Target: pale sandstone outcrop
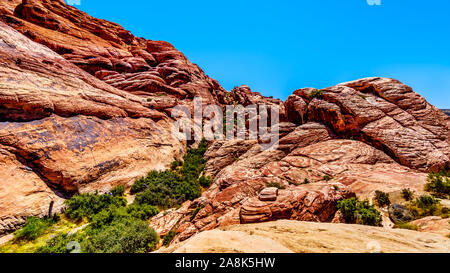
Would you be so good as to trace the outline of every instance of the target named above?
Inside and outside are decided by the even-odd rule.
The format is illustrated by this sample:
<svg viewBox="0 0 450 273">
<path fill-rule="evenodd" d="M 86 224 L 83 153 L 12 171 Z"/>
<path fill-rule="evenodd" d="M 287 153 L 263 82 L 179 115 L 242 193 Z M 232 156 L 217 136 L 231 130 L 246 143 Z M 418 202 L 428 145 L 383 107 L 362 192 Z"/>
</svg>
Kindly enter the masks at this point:
<svg viewBox="0 0 450 273">
<path fill-rule="evenodd" d="M 161 248 L 157 252 L 168 253 L 219 253 L 223 252 L 228 253 L 242 252 L 247 253 L 271 253 L 284 252 L 307 253 L 371 253 L 375 252 L 390 253 L 450 253 L 450 239 L 440 235 L 409 230 L 393 229 L 357 225 L 322 223 L 280 220 L 279 221 L 255 224 L 237 225 L 220 228 L 218 230 L 202 232 L 188 240 L 178 244 L 174 244 L 167 248 Z"/>
</svg>

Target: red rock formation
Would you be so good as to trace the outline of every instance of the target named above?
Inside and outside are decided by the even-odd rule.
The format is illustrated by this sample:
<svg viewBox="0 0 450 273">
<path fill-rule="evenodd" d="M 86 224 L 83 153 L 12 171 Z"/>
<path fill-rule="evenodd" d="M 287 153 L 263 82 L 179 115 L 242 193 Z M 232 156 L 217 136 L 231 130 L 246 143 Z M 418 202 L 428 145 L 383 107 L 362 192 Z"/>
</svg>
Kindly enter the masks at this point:
<svg viewBox="0 0 450 273">
<path fill-rule="evenodd" d="M 0 21 L 0 152 L 2 159 L 0 178 L 3 188 L 9 190 L 0 192 L 0 234 L 13 230 L 22 223 L 30 215 L 43 215 L 48 212 L 50 201 L 55 201 L 55 211 L 61 206 L 62 198 L 70 192 L 96 190 L 107 190 L 116 183 L 128 184 L 136 178 L 155 168 L 163 168 L 183 151 L 185 146 L 171 138 L 169 118 L 163 113 L 151 108 L 147 101 L 130 93 L 117 89 L 97 79 L 80 69 L 49 49 L 30 40 Z"/>
<path fill-rule="evenodd" d="M 178 227 L 176 241 L 183 241 L 198 232 L 221 226 L 286 219 L 327 222 L 336 221 L 336 201 L 356 195 L 363 199 L 370 199 L 376 189 L 387 192 L 398 191 L 406 187 L 421 192 L 426 179 L 426 174 L 414 171 L 397 163 L 383 152 L 359 141 L 333 139 L 324 126 L 309 123 L 298 127 L 295 131 L 281 139 L 280 142 L 290 143 L 285 151 L 261 151 L 258 143 L 252 146 L 236 160 L 230 162 L 225 152 L 232 154 L 244 145 L 234 142 L 228 143 L 218 142 L 211 145 L 207 154 L 212 154 L 217 150 L 223 155 L 211 160 L 221 166 L 229 165 L 216 174 L 214 183 L 202 197 L 186 205 L 183 209 L 153 220 L 151 225 L 162 231 Z M 273 185 L 280 187 L 276 200 L 262 200 L 258 197 L 263 189 Z M 300 137 L 295 143 L 292 136 L 304 131 L 309 132 L 310 136 Z M 191 220 L 190 216 L 193 210 L 199 207 L 203 209 Z M 168 221 L 176 216 L 178 221 Z M 163 228 L 163 223 L 171 223 Z"/>
<path fill-rule="evenodd" d="M 307 115 L 307 120 L 322 122 L 341 137 L 351 138 L 366 142 L 385 152 L 403 165 L 423 171 L 432 170 L 437 170 L 448 165 L 450 161 L 450 119 L 443 112 L 426 102 L 424 98 L 415 92 L 409 87 L 393 79 L 379 78 L 366 78 L 321 90 L 322 96 L 313 96 L 313 89 L 301 89 L 294 92 L 295 97 L 290 97 L 287 102 L 294 106 L 289 108 L 291 111 L 295 109 L 291 116 L 295 121 L 299 121 L 299 117 Z"/>
<path fill-rule="evenodd" d="M 60 208 L 65 196 L 78 191 L 108 190 L 115 184 L 128 184 L 153 169 L 162 169 L 184 152 L 185 144 L 173 139 L 170 134 L 172 108 L 180 103 L 192 106 L 192 97 L 201 96 L 204 103 L 231 104 L 268 104 L 280 106 L 280 138 L 277 151 L 262 151 L 257 141 L 218 141 L 211 144 L 206 154 L 205 173 L 214 176 L 214 183 L 199 199 L 185 203 L 181 208 L 153 217 L 152 225 L 162 235 L 175 227 L 178 241 L 186 239 L 200 231 L 231 224 L 284 219 L 320 221 L 339 221 L 336 211 L 336 201 L 356 194 L 362 198 L 370 198 L 375 190 L 397 191 L 403 188 L 422 190 L 427 171 L 450 165 L 450 118 L 427 102 L 409 87 L 393 79 L 367 78 L 324 89 L 320 92 L 312 88 L 299 89 L 285 101 L 265 97 L 246 86 L 236 87 L 229 93 L 169 43 L 136 37 L 117 24 L 94 18 L 59 0 L 9 0 L 0 2 L 0 189 L 0 235 L 15 229 L 30 215 L 45 215 L 52 200 L 56 209 Z M 258 198 L 263 189 L 276 185 L 280 187 L 275 200 L 273 192 L 266 198 Z M 199 206 L 200 210 L 194 218 L 191 214 Z"/>
</svg>

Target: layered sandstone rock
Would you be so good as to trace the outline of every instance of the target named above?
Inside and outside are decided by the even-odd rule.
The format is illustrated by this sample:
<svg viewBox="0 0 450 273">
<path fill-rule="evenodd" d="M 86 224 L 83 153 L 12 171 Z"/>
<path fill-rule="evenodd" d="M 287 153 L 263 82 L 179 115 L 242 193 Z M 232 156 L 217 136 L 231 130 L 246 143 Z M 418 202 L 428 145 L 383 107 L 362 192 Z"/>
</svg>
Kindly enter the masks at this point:
<svg viewBox="0 0 450 273">
<path fill-rule="evenodd" d="M 136 96 L 110 86 L 88 74 L 49 49 L 30 40 L 0 21 L 0 152 L 2 159 L 0 175 L 2 182 L 2 190 L 0 200 L 0 234 L 11 231 L 22 224 L 28 215 L 47 215 L 51 201 L 55 202 L 54 206 L 55 210 L 61 207 L 62 198 L 73 192 L 99 190 L 107 190 L 114 185 L 131 183 L 134 179 L 153 169 L 164 169 L 174 158 L 181 155 L 185 146 L 171 138 L 169 118 L 163 113 L 149 108 L 147 102 Z"/>
<path fill-rule="evenodd" d="M 295 110 L 290 116 L 296 121 L 305 120 L 322 122 L 335 132 L 339 137 L 351 138 L 365 142 L 385 152 L 401 164 L 421 171 L 436 170 L 449 165 L 450 147 L 449 137 L 450 119 L 443 112 L 426 102 L 424 98 L 405 85 L 396 80 L 384 78 L 367 78 L 320 90 L 319 94 L 310 88 L 297 90 L 288 100 Z"/>
<path fill-rule="evenodd" d="M 359 198 L 371 200 L 376 189 L 391 193 L 408 187 L 420 193 L 426 180 L 426 174 L 415 171 L 399 164 L 383 152 L 359 141 L 351 140 L 332 139 L 325 128 L 312 124 L 305 124 L 299 129 L 281 139 L 280 142 L 293 143 L 292 136 L 305 128 L 323 129 L 323 134 L 314 133 L 315 138 L 303 138 L 287 150 L 263 151 L 257 143 L 235 161 L 216 174 L 213 185 L 202 197 L 190 203 L 188 207 L 165 216 L 152 222 L 152 226 L 157 227 L 177 215 L 177 223 L 172 222 L 165 230 L 176 228 L 178 235 L 175 241 L 183 241 L 198 232 L 228 225 L 271 221 L 283 219 L 323 222 L 331 222 L 335 218 L 337 201 L 357 195 Z M 279 188 L 276 200 L 262 200 L 259 197 L 262 190 L 273 185 Z M 202 208 L 192 220 L 190 215 L 198 207 Z M 217 143 L 210 146 L 219 151 L 221 146 Z M 226 146 L 230 154 L 237 150 Z M 217 162 L 223 165 L 230 161 Z M 291 139 L 284 142 L 284 138 Z M 180 217 L 180 213 L 185 215 Z"/>
<path fill-rule="evenodd" d="M 63 0 L 26 0 L 22 1 L 10 1 L 2 4 L 3 12 L 1 16 L 2 20 L 31 39 L 50 48 L 72 63 L 93 75 L 97 76 L 111 85 L 120 89 L 148 97 L 160 92 L 182 98 L 187 97 L 201 96 L 208 104 L 216 101 L 214 94 L 221 94 L 226 91 L 214 80 L 205 75 L 203 71 L 196 65 L 188 61 L 186 57 L 169 43 L 161 41 L 149 41 L 145 39 L 136 37 L 120 26 L 114 23 L 94 18 L 82 12 L 71 6 L 66 5 Z M 104 77 L 105 73 L 109 73 L 109 77 Z"/>
</svg>

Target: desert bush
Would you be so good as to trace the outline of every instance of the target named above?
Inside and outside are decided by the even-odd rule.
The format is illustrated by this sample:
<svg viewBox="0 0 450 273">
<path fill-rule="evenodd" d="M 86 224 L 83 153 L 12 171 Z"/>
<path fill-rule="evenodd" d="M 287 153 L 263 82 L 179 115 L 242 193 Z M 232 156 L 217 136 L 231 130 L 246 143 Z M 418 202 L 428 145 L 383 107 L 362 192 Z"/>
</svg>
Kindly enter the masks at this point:
<svg viewBox="0 0 450 273">
<path fill-rule="evenodd" d="M 412 230 L 418 231 L 419 229 L 420 228 L 416 225 L 414 225 L 410 223 L 398 223 L 396 224 L 395 224 L 394 228 L 396 228 Z"/>
<path fill-rule="evenodd" d="M 139 204 L 146 204 L 166 208 L 177 206 L 188 200 L 192 200 L 201 196 L 201 186 L 205 187 L 209 187 L 212 182 L 211 178 L 203 176 L 199 178 L 200 174 L 203 170 L 206 162 L 203 157 L 207 147 L 207 142 L 203 139 L 199 144 L 197 148 L 192 148 L 188 149 L 181 168 L 178 168 L 179 163 L 173 163 L 174 170 L 168 170 L 160 172 L 156 171 L 152 171 L 145 177 L 136 180 L 131 189 L 131 193 L 136 194 L 135 202 Z"/>
<path fill-rule="evenodd" d="M 146 204 L 149 205 L 157 206 L 161 208 L 167 208 L 174 207 L 178 204 L 183 202 L 185 199 L 180 197 L 175 194 L 175 187 L 181 186 L 181 181 L 178 181 L 177 184 L 172 187 L 170 186 L 171 182 L 170 180 L 166 180 L 167 183 L 161 182 L 155 182 L 149 185 L 144 191 L 137 194 L 134 202 L 140 205 Z"/>
<path fill-rule="evenodd" d="M 68 244 L 73 241 L 77 241 L 76 237 L 74 236 L 69 236 L 66 234 L 57 234 L 57 235 L 49 240 L 45 245 L 38 248 L 35 252 L 36 253 L 69 253 L 73 250 L 72 249 L 68 249 Z"/>
<path fill-rule="evenodd" d="M 375 191 L 375 199 L 377 203 L 380 207 L 389 206 L 391 202 L 390 203 L 389 194 L 381 191 L 376 190 L 378 191 Z"/>
<path fill-rule="evenodd" d="M 413 215 L 414 218 L 416 219 L 428 216 L 439 215 L 441 210 L 441 206 L 439 204 L 439 200 L 438 200 L 432 196 L 428 195 L 424 195 L 417 197 L 415 200 L 411 201 L 409 205 L 407 206 Z"/>
<path fill-rule="evenodd" d="M 191 213 L 190 219 L 191 223 L 192 221 L 196 216 L 200 210 L 204 208 L 204 205 L 200 205 L 202 206 L 199 206 L 194 209 L 193 210 Z"/>
<path fill-rule="evenodd" d="M 414 197 L 414 192 L 409 189 L 404 188 L 401 192 L 402 197 L 407 201 L 411 201 Z"/>
<path fill-rule="evenodd" d="M 170 244 L 175 236 L 175 232 L 176 233 L 174 229 L 170 230 L 163 238 L 163 244 L 166 246 L 170 245 Z"/>
<path fill-rule="evenodd" d="M 329 175 L 324 175 L 323 178 L 323 180 L 328 182 L 329 181 L 333 179 L 334 178 Z"/>
<path fill-rule="evenodd" d="M 311 91 L 308 95 L 309 98 L 323 98 L 323 92 L 322 90 L 314 89 L 316 90 Z"/>
<path fill-rule="evenodd" d="M 29 217 L 26 222 L 25 226 L 15 232 L 15 240 L 22 240 L 33 241 L 39 237 L 41 235 L 56 222 L 56 218 L 47 218 Z"/>
<path fill-rule="evenodd" d="M 370 205 L 368 201 L 360 201 L 355 198 L 350 198 L 348 199 L 340 200 L 337 204 L 337 208 L 341 211 L 345 220 L 349 223 L 353 223 L 365 225 L 378 226 L 381 224 L 381 214 L 371 205 Z"/>
<path fill-rule="evenodd" d="M 199 183 L 201 187 L 206 188 L 210 187 L 212 183 L 212 178 L 208 176 L 201 176 L 199 180 Z"/>
<path fill-rule="evenodd" d="M 126 188 L 122 185 L 119 185 L 115 186 L 115 187 L 111 189 L 110 193 L 114 196 L 120 197 L 124 195 L 125 189 Z"/>
<path fill-rule="evenodd" d="M 278 182 L 270 182 L 265 186 L 270 187 L 274 187 L 280 189 L 285 189 L 285 187 L 281 184 Z"/>
<path fill-rule="evenodd" d="M 159 241 L 159 237 L 155 231 L 149 227 L 147 222 L 133 217 L 122 217 L 113 220 L 109 225 L 105 225 L 100 229 L 91 229 L 88 231 L 89 239 L 81 241 L 82 250 L 87 253 L 145 253 L 153 250 Z"/>
<path fill-rule="evenodd" d="M 109 207 L 124 207 L 126 204 L 126 200 L 122 197 L 114 196 L 106 194 L 80 194 L 72 197 L 65 202 L 66 208 L 65 213 L 68 218 L 76 221 L 80 221 L 84 217 L 90 219 L 96 214 L 105 209 Z"/>
<path fill-rule="evenodd" d="M 140 205 L 136 203 L 132 204 L 125 209 L 127 209 L 127 213 L 131 216 L 142 220 L 147 220 L 151 217 L 156 215 L 160 212 L 158 208 L 155 206 L 150 205 L 146 204 L 142 204 Z"/>
<path fill-rule="evenodd" d="M 438 197 L 447 198 L 450 196 L 450 171 L 445 170 L 441 170 L 440 172 L 435 173 L 431 173 L 428 175 L 427 182 L 428 182 L 425 186 L 425 190 L 432 193 L 434 195 Z"/>
<path fill-rule="evenodd" d="M 183 162 L 178 160 L 174 161 L 171 163 L 171 170 L 175 170 L 179 167 L 183 165 Z"/>
</svg>

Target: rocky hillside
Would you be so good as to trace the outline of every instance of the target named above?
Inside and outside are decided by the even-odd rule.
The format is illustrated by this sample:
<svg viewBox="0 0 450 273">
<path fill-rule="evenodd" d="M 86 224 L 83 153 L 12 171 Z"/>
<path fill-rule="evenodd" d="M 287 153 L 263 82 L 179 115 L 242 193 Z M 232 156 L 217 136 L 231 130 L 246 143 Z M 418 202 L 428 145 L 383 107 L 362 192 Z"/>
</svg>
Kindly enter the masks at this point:
<svg viewBox="0 0 450 273">
<path fill-rule="evenodd" d="M 217 141 L 210 144 L 205 156 L 207 160 L 205 173 L 213 177 L 213 185 L 198 199 L 186 202 L 180 209 L 162 213 L 152 219 L 151 225 L 162 236 L 172 230 L 176 233 L 175 242 L 182 241 L 199 232 L 229 225 L 260 222 L 283 219 L 326 222 L 338 221 L 336 201 L 353 196 L 370 199 L 376 190 L 395 192 L 407 187 L 422 192 L 428 171 L 436 171 L 450 165 L 450 117 L 429 103 L 409 87 L 394 79 L 380 78 L 366 78 L 319 90 L 308 88 L 296 90 L 285 102 L 265 97 L 246 86 L 237 87 L 228 92 L 169 43 L 136 37 L 117 24 L 94 18 L 59 0 L 9 0 L 0 2 L 0 200 L 0 235 L 8 233 L 23 225 L 27 217 L 47 215 L 50 207 L 55 211 L 61 208 L 66 197 L 78 192 L 106 191 L 118 184 L 130 186 L 135 179 L 151 171 L 164 169 L 185 153 L 187 143 L 173 139 L 170 133 L 172 107 L 182 104 L 192 107 L 193 97 L 201 97 L 204 104 L 276 104 L 280 106 L 280 138 L 278 151 L 262 151 L 258 142 L 249 140 Z"/>
</svg>

